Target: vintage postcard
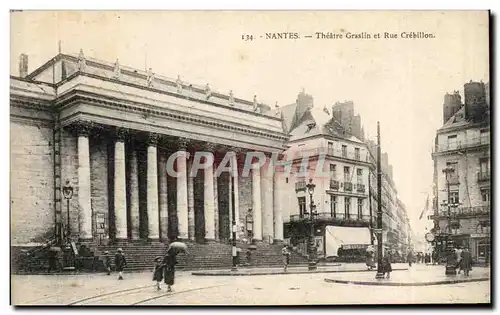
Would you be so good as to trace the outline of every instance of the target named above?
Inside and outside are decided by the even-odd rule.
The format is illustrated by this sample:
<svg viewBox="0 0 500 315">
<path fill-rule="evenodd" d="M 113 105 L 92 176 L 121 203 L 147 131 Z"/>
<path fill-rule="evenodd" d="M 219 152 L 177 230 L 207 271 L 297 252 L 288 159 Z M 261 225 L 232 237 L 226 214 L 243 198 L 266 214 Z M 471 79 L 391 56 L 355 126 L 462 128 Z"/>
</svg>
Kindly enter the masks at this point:
<svg viewBox="0 0 500 315">
<path fill-rule="evenodd" d="M 14 11 L 10 13 L 10 214 L 11 304 L 17 306 L 50 305 L 158 305 L 338 305 L 491 303 L 491 250 L 490 11 Z"/>
</svg>

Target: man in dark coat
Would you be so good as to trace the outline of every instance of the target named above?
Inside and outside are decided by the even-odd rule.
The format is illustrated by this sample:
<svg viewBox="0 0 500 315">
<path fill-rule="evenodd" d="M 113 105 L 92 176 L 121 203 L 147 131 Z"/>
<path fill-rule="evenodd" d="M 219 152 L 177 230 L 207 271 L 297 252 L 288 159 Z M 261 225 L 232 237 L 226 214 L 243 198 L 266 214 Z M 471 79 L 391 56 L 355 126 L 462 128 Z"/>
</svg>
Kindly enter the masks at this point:
<svg viewBox="0 0 500 315">
<path fill-rule="evenodd" d="M 123 249 L 119 248 L 115 256 L 115 267 L 119 274 L 118 280 L 123 280 L 123 271 L 126 264 L 126 260 L 122 250 Z"/>
<path fill-rule="evenodd" d="M 465 277 L 466 276 L 470 276 L 469 275 L 470 270 L 472 270 L 472 257 L 467 247 L 462 251 L 461 256 L 461 268 L 464 272 Z"/>
<path fill-rule="evenodd" d="M 407 256 L 407 260 L 410 268 L 412 266 L 413 258 L 414 260 L 413 253 L 410 251 L 409 251 Z"/>
<path fill-rule="evenodd" d="M 391 255 L 388 253 L 385 255 L 384 255 L 382 263 L 382 271 L 385 276 L 386 274 L 386 278 L 389 279 L 390 279 L 390 274 L 392 271 L 391 259 Z"/>
<path fill-rule="evenodd" d="M 175 273 L 175 266 L 177 263 L 177 258 L 176 260 L 177 252 L 173 249 L 169 249 L 166 254 L 163 261 L 164 267 L 164 280 L 168 287 L 167 286 L 167 291 L 171 293 L 172 289 L 171 287 L 174 283 Z"/>
</svg>

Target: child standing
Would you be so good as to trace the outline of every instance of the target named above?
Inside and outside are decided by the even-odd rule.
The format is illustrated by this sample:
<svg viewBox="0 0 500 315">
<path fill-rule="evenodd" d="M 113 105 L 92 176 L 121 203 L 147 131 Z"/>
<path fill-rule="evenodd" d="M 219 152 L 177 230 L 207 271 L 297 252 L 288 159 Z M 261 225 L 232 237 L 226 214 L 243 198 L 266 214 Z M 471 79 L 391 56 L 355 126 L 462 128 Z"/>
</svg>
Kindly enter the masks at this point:
<svg viewBox="0 0 500 315">
<path fill-rule="evenodd" d="M 108 251 L 105 251 L 104 254 L 104 264 L 107 271 L 107 275 L 110 275 L 111 271 L 111 256 L 110 256 Z"/>
<path fill-rule="evenodd" d="M 287 245 L 284 245 L 283 249 L 282 247 L 282 252 L 284 268 L 284 272 L 286 272 L 290 261 L 290 253 L 288 249 Z"/>
<path fill-rule="evenodd" d="M 155 258 L 155 266 L 153 276 L 153 281 L 156 281 L 157 285 L 157 289 L 158 291 L 161 290 L 161 282 L 163 279 L 163 275 L 165 264 L 162 263 L 162 258 L 163 257 L 159 256 Z"/>
<path fill-rule="evenodd" d="M 390 279 L 390 273 L 392 272 L 392 268 L 390 256 L 389 255 L 385 255 L 383 258 L 382 266 L 382 270 L 387 279 Z"/>
<path fill-rule="evenodd" d="M 118 280 L 123 280 L 123 271 L 126 264 L 125 254 L 124 256 L 123 251 L 121 248 L 118 248 L 117 252 L 115 256 L 115 267 L 119 274 Z"/>
</svg>

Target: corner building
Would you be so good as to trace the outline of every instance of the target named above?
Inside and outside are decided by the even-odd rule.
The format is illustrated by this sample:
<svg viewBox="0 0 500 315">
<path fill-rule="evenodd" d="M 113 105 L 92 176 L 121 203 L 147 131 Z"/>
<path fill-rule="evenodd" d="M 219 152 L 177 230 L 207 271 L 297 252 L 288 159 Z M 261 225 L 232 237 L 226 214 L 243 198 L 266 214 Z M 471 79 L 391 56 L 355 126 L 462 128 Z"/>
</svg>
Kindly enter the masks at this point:
<svg viewBox="0 0 500 315">
<path fill-rule="evenodd" d="M 446 250 L 446 237 L 451 245 L 469 248 L 475 262 L 482 263 L 487 263 L 491 255 L 491 178 L 490 113 L 489 84 L 470 81 L 464 85 L 464 99 L 463 103 L 459 91 L 444 95 L 443 114 L 443 126 L 437 130 L 432 158 L 434 163 L 434 187 L 433 214 L 429 217 L 435 222 L 432 232 L 436 235 L 435 250 L 443 256 Z M 452 170 L 448 176 L 442 171 L 446 169 Z"/>
</svg>

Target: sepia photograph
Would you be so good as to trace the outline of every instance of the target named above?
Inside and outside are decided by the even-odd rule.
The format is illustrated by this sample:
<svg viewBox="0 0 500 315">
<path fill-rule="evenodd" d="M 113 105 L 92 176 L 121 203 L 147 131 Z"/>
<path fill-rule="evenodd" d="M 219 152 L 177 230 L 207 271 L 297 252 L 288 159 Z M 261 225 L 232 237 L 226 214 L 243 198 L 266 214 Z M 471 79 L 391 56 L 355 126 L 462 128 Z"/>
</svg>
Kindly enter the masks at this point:
<svg viewBox="0 0 500 315">
<path fill-rule="evenodd" d="M 492 226 L 490 74 L 491 12 L 486 10 L 412 11 L 255 10 L 239 11 L 63 11 L 11 10 L 10 17 L 9 137 L 10 305 L 20 306 L 285 306 L 491 304 Z"/>
</svg>

